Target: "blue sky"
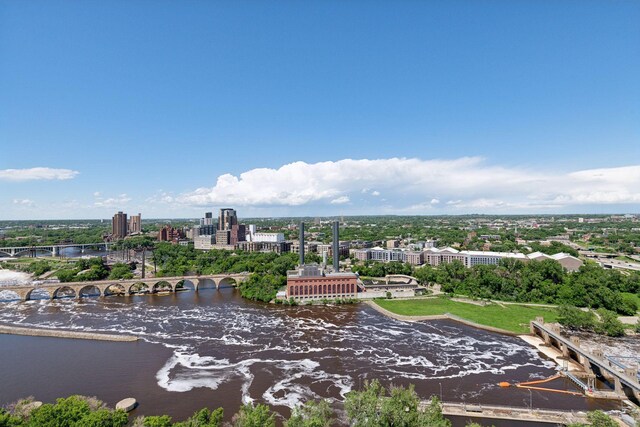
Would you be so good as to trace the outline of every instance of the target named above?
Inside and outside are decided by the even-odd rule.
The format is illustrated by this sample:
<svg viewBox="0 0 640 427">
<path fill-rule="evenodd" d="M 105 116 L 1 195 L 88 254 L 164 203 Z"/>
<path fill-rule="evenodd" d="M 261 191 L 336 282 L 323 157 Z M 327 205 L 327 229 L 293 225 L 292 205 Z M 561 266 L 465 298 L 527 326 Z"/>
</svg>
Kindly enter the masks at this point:
<svg viewBox="0 0 640 427">
<path fill-rule="evenodd" d="M 148 217 L 199 217 L 204 211 L 230 204 L 243 216 L 412 213 L 639 212 L 640 203 L 640 2 L 636 1 L 343 1 L 185 1 L 0 1 L 0 219 L 65 218 L 108 218 L 118 209 Z"/>
</svg>

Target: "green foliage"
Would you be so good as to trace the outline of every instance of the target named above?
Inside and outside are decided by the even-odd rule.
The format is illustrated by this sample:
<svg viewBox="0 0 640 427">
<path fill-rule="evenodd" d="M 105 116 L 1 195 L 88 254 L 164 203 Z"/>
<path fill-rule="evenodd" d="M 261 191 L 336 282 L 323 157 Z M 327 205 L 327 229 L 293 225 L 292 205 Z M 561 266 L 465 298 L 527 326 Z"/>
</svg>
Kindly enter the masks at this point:
<svg viewBox="0 0 640 427">
<path fill-rule="evenodd" d="M 65 268 L 61 269 L 56 272 L 56 276 L 61 282 L 90 281 L 103 280 L 109 275 L 109 271 L 102 258 L 96 257 L 97 258 L 83 259 L 76 261 L 72 268 Z"/>
<path fill-rule="evenodd" d="M 20 427 L 24 425 L 22 419 L 11 414 L 4 409 L 0 408 L 0 427 Z"/>
<path fill-rule="evenodd" d="M 75 427 L 120 427 L 125 426 L 128 422 L 128 416 L 124 411 L 120 410 L 113 411 L 108 409 L 103 408 L 92 412 L 85 416 L 80 420 L 75 423 Z"/>
<path fill-rule="evenodd" d="M 348 394 L 345 403 L 345 408 L 351 427 L 384 427 L 391 426 L 414 427 L 447 427 L 452 424 L 442 416 L 440 404 L 436 397 L 432 398 L 424 410 L 419 409 L 420 400 L 412 385 L 408 388 L 392 386 L 387 396 L 387 390 L 376 380 L 365 383 L 364 389 L 360 391 L 353 391 Z"/>
<path fill-rule="evenodd" d="M 144 418 L 143 425 L 145 427 L 172 427 L 172 417 L 165 415 L 160 416 L 149 416 Z"/>
<path fill-rule="evenodd" d="M 224 412 L 222 408 L 218 408 L 214 410 L 210 410 L 206 408 L 204 408 L 194 413 L 194 415 L 184 422 L 180 422 L 173 424 L 173 427 L 220 427 L 222 424 L 224 416 Z"/>
<path fill-rule="evenodd" d="M 597 321 L 596 316 L 590 311 L 584 311 L 576 307 L 563 305 L 563 306 L 558 307 L 558 322 L 562 325 L 571 329 L 589 331 L 593 330 Z"/>
<path fill-rule="evenodd" d="M 625 336 L 624 325 L 618 319 L 616 313 L 602 308 L 597 311 L 599 319 L 590 311 L 585 311 L 575 307 L 569 306 L 558 307 L 558 322 L 567 328 L 594 332 L 614 337 Z"/>
<path fill-rule="evenodd" d="M 589 427 L 587 426 L 596 427 L 617 427 L 618 423 L 613 419 L 610 416 L 599 410 L 587 413 L 589 424 L 579 423 L 572 423 L 567 427 Z"/>
<path fill-rule="evenodd" d="M 598 333 L 605 334 L 612 337 L 619 337 L 625 335 L 624 325 L 618 320 L 616 313 L 605 309 L 599 309 L 598 314 L 600 317 L 600 322 L 596 324 L 595 331 Z"/>
<path fill-rule="evenodd" d="M 638 299 L 636 296 L 626 293 L 621 293 L 621 302 L 619 307 L 618 312 L 624 315 L 631 316 L 635 315 L 638 310 Z"/>
<path fill-rule="evenodd" d="M 255 406 L 252 404 L 246 404 L 241 407 L 238 413 L 233 416 L 233 427 L 275 427 L 275 415 L 268 406 L 261 404 Z"/>
<path fill-rule="evenodd" d="M 358 273 L 362 276 L 373 277 L 383 277 L 392 274 L 399 274 L 412 275 L 412 267 L 410 264 L 399 262 L 382 263 L 373 261 L 366 261 L 365 264 L 353 266 L 351 271 Z"/>
<path fill-rule="evenodd" d="M 330 407 L 329 402 L 325 400 L 318 401 L 320 402 L 310 401 L 307 402 L 301 407 L 294 408 L 291 418 L 284 423 L 285 427 L 330 427 L 333 421 L 332 417 L 333 413 Z"/>
<path fill-rule="evenodd" d="M 427 270 L 423 273 L 421 268 L 416 270 L 416 274 L 423 275 L 422 280 L 440 282 L 443 292 L 467 295 L 477 298 L 519 302 L 528 302 L 572 305 L 581 307 L 604 308 L 624 314 L 630 313 L 638 305 L 633 302 L 634 297 L 625 297 L 623 292 L 635 292 L 640 275 L 633 273 L 626 276 L 615 270 L 604 269 L 593 263 L 584 264 L 577 272 L 569 273 L 563 270 L 560 264 L 554 260 L 532 261 L 525 263 L 518 260 L 504 259 L 497 265 L 477 265 L 469 269 L 465 268 L 463 264 L 457 261 L 440 266 L 435 271 L 436 280 L 432 278 L 434 273 Z"/>
<path fill-rule="evenodd" d="M 285 276 L 267 274 L 261 275 L 254 273 L 249 276 L 245 281 L 240 284 L 238 288 L 242 297 L 259 301 L 268 302 L 275 298 L 278 290 L 282 287 L 286 285 L 286 280 Z"/>
<path fill-rule="evenodd" d="M 114 411 L 103 407 L 103 403 L 94 398 L 90 398 L 75 395 L 67 398 L 57 399 L 56 404 L 45 404 L 31 412 L 28 418 L 23 425 L 27 427 L 121 427 L 127 424 L 128 418 L 126 414 L 122 411 Z"/>
<path fill-rule="evenodd" d="M 132 271 L 131 265 L 123 263 L 117 263 L 111 266 L 110 272 L 108 278 L 111 279 L 130 279 L 134 277 Z"/>
</svg>

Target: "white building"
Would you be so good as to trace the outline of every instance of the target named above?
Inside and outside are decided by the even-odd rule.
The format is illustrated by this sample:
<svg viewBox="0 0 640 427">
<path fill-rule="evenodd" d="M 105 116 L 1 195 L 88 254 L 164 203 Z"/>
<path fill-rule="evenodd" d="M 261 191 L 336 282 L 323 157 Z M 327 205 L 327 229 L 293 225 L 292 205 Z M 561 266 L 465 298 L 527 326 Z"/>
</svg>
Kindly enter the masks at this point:
<svg viewBox="0 0 640 427">
<path fill-rule="evenodd" d="M 201 235 L 193 237 L 194 244 L 194 248 L 198 250 L 211 250 L 215 244 L 215 240 L 213 235 Z"/>
</svg>

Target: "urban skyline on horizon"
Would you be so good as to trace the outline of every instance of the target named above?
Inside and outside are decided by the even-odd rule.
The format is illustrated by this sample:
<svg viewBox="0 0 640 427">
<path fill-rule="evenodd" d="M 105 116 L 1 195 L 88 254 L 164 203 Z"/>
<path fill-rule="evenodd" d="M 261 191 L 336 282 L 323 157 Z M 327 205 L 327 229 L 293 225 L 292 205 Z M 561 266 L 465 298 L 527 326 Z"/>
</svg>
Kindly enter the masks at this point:
<svg viewBox="0 0 640 427">
<path fill-rule="evenodd" d="M 636 2 L 582 2 L 477 4 L 462 1 L 388 4 L 322 2 L 266 4 L 238 2 L 146 5 L 137 1 L 115 8 L 100 2 L 79 7 L 72 2 L 5 2 L 0 5 L 0 87 L 5 102 L 0 104 L 0 220 L 110 218 L 114 211 L 142 212 L 148 218 L 196 218 L 208 207 L 230 205 L 242 210 L 244 217 L 279 217 L 361 215 L 555 214 L 626 213 L 640 212 L 640 27 L 640 5 Z"/>
</svg>

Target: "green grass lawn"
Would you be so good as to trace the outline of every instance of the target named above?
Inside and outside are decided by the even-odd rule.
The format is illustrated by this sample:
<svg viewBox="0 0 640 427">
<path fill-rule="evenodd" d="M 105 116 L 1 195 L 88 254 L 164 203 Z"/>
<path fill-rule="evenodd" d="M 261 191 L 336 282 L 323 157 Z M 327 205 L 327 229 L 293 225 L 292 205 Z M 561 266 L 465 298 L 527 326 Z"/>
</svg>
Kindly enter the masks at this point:
<svg viewBox="0 0 640 427">
<path fill-rule="evenodd" d="M 484 306 L 479 306 L 471 304 L 453 301 L 446 298 L 434 298 L 432 299 L 395 300 L 374 300 L 378 305 L 396 314 L 412 316 L 439 315 L 449 313 L 477 323 L 519 333 L 529 333 L 529 321 L 538 316 L 543 316 L 546 322 L 554 322 L 558 319 L 555 308 L 531 307 L 519 305 L 510 305 L 502 306 L 495 304 Z"/>
</svg>

